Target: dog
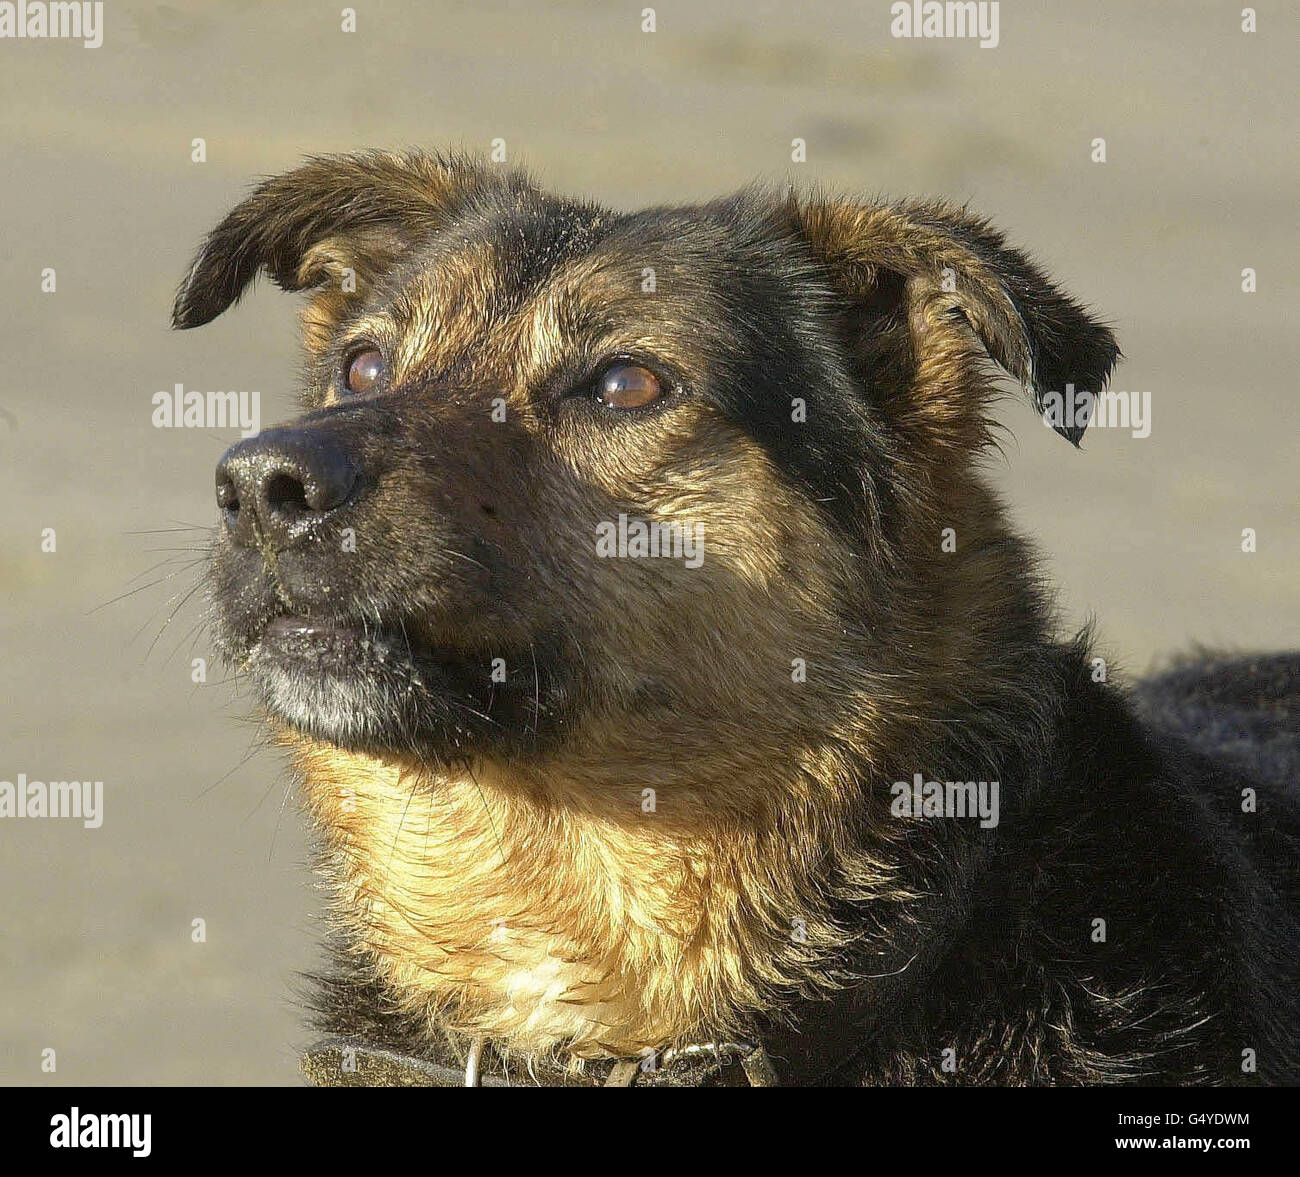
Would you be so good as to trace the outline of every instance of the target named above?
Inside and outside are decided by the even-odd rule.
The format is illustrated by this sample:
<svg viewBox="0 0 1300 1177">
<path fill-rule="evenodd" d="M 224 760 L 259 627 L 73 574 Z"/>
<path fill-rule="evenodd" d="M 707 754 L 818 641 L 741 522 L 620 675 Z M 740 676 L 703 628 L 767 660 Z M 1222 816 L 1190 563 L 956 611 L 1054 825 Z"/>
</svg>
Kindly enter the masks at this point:
<svg viewBox="0 0 1300 1177">
<path fill-rule="evenodd" d="M 1101 391 L 1120 355 L 1113 334 L 982 219 L 942 201 L 865 202 L 754 186 L 709 203 L 626 214 L 546 193 L 525 173 L 458 155 L 377 152 L 315 158 L 261 185 L 210 233 L 176 295 L 175 327 L 208 324 L 262 272 L 287 291 L 307 291 L 302 416 L 233 445 L 217 466 L 218 527 L 209 576 L 219 649 L 253 685 L 300 786 L 332 895 L 330 955 L 310 994 L 323 1039 L 304 1058 L 307 1077 L 322 1085 L 905 1085 L 1280 1084 L 1300 1081 L 1300 814 L 1295 793 L 1300 656 L 1192 665 L 1130 697 L 1110 683 L 1085 634 L 1059 641 L 1029 547 L 1013 534 L 983 475 L 1000 370 L 1021 382 L 1040 411 L 1053 394 Z M 1235 719 L 1210 737 L 1194 708 Z M 1056 425 L 1076 447 L 1086 420 Z"/>
</svg>

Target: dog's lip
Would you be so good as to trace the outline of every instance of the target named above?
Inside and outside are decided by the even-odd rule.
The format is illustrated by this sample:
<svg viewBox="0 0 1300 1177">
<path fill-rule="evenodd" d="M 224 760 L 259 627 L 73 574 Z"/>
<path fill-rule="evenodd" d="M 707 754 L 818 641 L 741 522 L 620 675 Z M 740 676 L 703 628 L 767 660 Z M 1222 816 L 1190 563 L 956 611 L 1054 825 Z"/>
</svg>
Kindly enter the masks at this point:
<svg viewBox="0 0 1300 1177">
<path fill-rule="evenodd" d="M 263 632 L 263 637 L 273 641 L 280 637 L 287 637 L 299 635 L 305 635 L 354 632 L 359 627 L 340 622 L 332 622 L 288 614 L 273 618 Z"/>
<path fill-rule="evenodd" d="M 271 640 L 299 636 L 329 636 L 358 633 L 362 627 L 358 624 L 343 621 L 314 619 L 303 616 L 286 614 L 275 617 L 268 623 L 263 632 L 263 640 Z"/>
<path fill-rule="evenodd" d="M 299 652 L 314 641 L 330 646 L 350 647 L 357 643 L 380 643 L 400 656 L 417 657 L 424 662 L 453 664 L 463 661 L 466 656 L 465 651 L 413 642 L 409 637 L 405 625 L 381 625 L 350 618 L 316 618 L 294 614 L 282 614 L 271 619 L 262 631 L 258 644 L 263 648 L 297 647 Z"/>
</svg>

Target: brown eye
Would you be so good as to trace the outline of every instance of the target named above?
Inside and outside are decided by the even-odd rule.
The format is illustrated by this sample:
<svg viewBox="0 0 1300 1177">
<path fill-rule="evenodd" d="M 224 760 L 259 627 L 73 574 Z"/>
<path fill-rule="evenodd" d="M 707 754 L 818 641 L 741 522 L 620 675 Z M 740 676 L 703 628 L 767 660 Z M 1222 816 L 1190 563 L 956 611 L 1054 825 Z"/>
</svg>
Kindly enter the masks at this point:
<svg viewBox="0 0 1300 1177">
<path fill-rule="evenodd" d="M 374 389 L 383 377 L 385 369 L 382 353 L 376 348 L 368 348 L 355 353 L 348 362 L 346 371 L 345 386 L 348 391 L 354 393 L 366 393 Z"/>
<path fill-rule="evenodd" d="M 598 399 L 605 405 L 620 409 L 634 409 L 650 404 L 661 397 L 667 389 L 655 374 L 643 366 L 628 363 L 616 365 L 606 370 L 599 380 L 597 387 Z"/>
</svg>

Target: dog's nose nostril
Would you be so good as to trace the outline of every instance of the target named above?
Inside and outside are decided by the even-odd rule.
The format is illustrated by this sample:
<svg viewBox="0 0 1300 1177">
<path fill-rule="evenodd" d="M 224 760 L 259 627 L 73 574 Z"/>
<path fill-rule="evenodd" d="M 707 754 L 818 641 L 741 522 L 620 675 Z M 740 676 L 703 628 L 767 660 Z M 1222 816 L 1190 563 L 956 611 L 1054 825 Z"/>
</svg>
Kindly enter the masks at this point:
<svg viewBox="0 0 1300 1177">
<path fill-rule="evenodd" d="M 293 518 L 311 510 L 308 501 L 306 488 L 300 480 L 290 473 L 280 472 L 271 474 L 264 486 L 265 500 L 270 511 Z"/>
<path fill-rule="evenodd" d="M 229 476 L 219 471 L 216 488 L 216 494 L 218 506 L 222 511 L 231 514 L 237 513 L 239 509 L 239 498 L 238 491 L 234 482 Z"/>
</svg>

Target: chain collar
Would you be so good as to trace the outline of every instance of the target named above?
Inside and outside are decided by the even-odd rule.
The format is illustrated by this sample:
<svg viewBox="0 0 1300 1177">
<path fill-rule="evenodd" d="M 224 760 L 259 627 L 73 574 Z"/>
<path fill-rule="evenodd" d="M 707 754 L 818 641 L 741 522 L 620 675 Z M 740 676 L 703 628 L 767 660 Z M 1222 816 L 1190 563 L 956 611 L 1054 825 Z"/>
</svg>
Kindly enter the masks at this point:
<svg viewBox="0 0 1300 1177">
<path fill-rule="evenodd" d="M 539 1086 L 779 1086 L 778 1076 L 762 1044 L 727 1042 L 689 1045 L 646 1053 L 641 1057 L 592 1063 L 584 1072 L 572 1073 L 550 1065 L 514 1080 L 505 1072 L 487 1071 L 483 1061 L 489 1048 L 482 1037 L 471 1040 L 463 1068 L 377 1046 L 355 1038 L 337 1037 L 321 1040 L 307 1049 L 300 1063 L 304 1075 L 314 1086 L 416 1086 L 420 1087 Z"/>
</svg>

